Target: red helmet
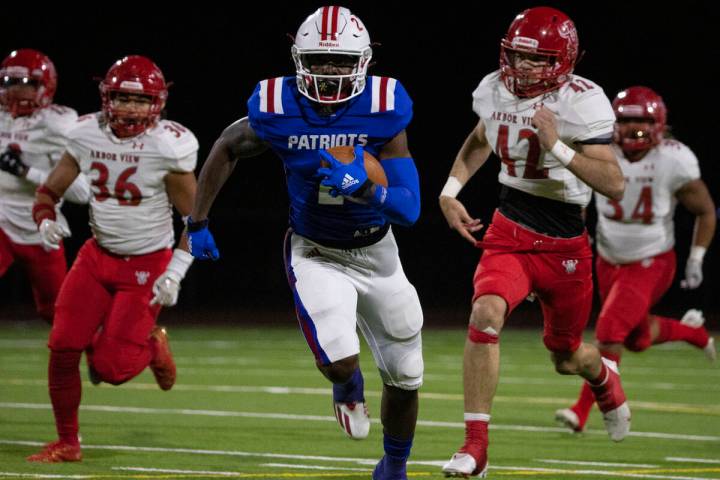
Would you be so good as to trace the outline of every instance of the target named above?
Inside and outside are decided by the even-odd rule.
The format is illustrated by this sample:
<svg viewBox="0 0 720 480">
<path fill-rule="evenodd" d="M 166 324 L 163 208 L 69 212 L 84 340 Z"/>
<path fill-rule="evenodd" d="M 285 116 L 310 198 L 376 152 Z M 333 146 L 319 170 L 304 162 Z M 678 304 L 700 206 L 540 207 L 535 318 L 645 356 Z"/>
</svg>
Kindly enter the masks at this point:
<svg viewBox="0 0 720 480">
<path fill-rule="evenodd" d="M 47 56 L 37 50 L 29 49 L 20 49 L 10 53 L 3 61 L 0 67 L 0 106 L 5 110 L 11 113 L 14 117 L 31 115 L 38 109 L 46 107 L 52 103 L 57 85 L 57 74 L 53 63 Z M 36 88 L 35 98 L 17 98 L 9 93 L 9 87 L 14 85 L 30 85 Z"/>
<path fill-rule="evenodd" d="M 614 141 L 625 151 L 640 151 L 649 149 L 661 142 L 666 130 L 667 110 L 662 97 L 648 87 L 640 86 L 633 86 L 619 92 L 612 103 L 616 118 Z M 641 130 L 635 125 L 629 125 L 622 121 L 633 120 L 635 121 L 650 124 Z"/>
<path fill-rule="evenodd" d="M 557 89 L 567 81 L 575 66 L 579 49 L 578 35 L 574 24 L 570 18 L 561 11 L 548 7 L 534 7 L 521 12 L 511 24 L 506 35 L 501 41 L 500 58 L 500 66 L 501 76 L 507 88 L 518 97 L 529 98 Z M 540 57 L 548 62 L 548 66 L 544 67 L 541 72 L 534 72 L 530 74 L 526 71 L 516 68 L 514 56 L 520 53 L 529 54 Z"/>
<path fill-rule="evenodd" d="M 156 64 L 146 57 L 137 55 L 131 55 L 123 58 L 114 63 L 99 86 L 101 95 L 103 112 L 108 123 L 115 133 L 122 137 L 138 135 L 154 125 L 160 117 L 168 96 L 168 89 L 162 72 Z M 118 108 L 113 105 L 113 99 L 117 93 L 122 93 L 149 97 L 151 101 L 149 112 L 140 117 Z"/>
</svg>

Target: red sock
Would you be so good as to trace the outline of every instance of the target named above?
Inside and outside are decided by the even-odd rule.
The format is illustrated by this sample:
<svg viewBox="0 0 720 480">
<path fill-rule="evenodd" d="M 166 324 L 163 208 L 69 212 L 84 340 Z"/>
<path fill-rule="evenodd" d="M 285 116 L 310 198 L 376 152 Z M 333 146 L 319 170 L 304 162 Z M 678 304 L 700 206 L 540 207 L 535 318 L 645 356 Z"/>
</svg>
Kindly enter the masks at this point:
<svg viewBox="0 0 720 480">
<path fill-rule="evenodd" d="M 466 428 L 465 441 L 464 446 L 458 451 L 462 453 L 467 453 L 474 457 L 478 463 L 478 467 L 481 467 L 480 463 L 486 461 L 487 447 L 489 443 L 488 434 L 488 422 L 480 420 L 466 420 L 465 423 Z"/>
<path fill-rule="evenodd" d="M 655 316 L 659 329 L 658 337 L 655 339 L 654 344 L 659 344 L 674 341 L 684 341 L 693 345 L 699 348 L 703 348 L 707 345 L 709 338 L 707 331 L 704 327 L 695 328 L 685 325 L 674 319 L 660 316 Z"/>
<path fill-rule="evenodd" d="M 579 426 L 582 429 L 586 423 L 593 406 L 595 403 L 595 397 L 587 382 L 583 382 L 578 400 L 570 409 L 578 416 Z"/>
<path fill-rule="evenodd" d="M 589 415 L 595 402 L 595 397 L 588 383 L 584 381 L 578 400 L 571 408 L 576 414 L 580 423 L 580 427 L 583 428 L 587 421 Z M 610 352 L 601 352 L 602 356 L 616 362 L 619 367 L 621 356 Z M 600 382 L 605 378 L 605 371 L 601 369 Z M 602 368 L 606 368 L 604 364 Z"/>
<path fill-rule="evenodd" d="M 81 352 L 73 351 L 51 351 L 48 372 L 49 391 L 52 403 L 59 440 L 75 445 L 79 445 L 78 434 L 78 412 L 81 395 L 81 381 L 79 367 Z"/>
</svg>

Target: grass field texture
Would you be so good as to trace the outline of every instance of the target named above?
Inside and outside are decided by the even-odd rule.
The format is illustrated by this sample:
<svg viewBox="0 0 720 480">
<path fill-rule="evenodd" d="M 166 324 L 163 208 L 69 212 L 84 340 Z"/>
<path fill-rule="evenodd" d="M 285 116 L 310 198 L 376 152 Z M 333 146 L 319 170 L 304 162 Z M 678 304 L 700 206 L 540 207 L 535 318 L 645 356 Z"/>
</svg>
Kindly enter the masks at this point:
<svg viewBox="0 0 720 480">
<path fill-rule="evenodd" d="M 380 380 L 365 344 L 361 359 L 373 424 L 368 440 L 352 441 L 341 432 L 332 413 L 330 386 L 315 368 L 313 358 L 297 328 L 169 327 L 169 332 L 178 367 L 178 382 L 171 392 L 160 392 L 148 370 L 124 386 L 90 385 L 83 361 L 83 395 L 80 417 L 84 459 L 80 464 L 30 465 L 24 459 L 56 436 L 47 389 L 47 329 L 36 324 L 0 323 L 0 478 L 174 479 L 229 478 L 286 479 L 369 478 L 373 466 L 382 455 L 382 430 L 379 421 Z M 574 435 L 553 424 L 554 410 L 571 405 L 579 391 L 580 379 L 555 374 L 538 330 L 506 330 L 502 337 L 502 371 L 491 424 L 490 476 L 494 478 L 563 478 L 720 479 L 720 366 L 708 363 L 700 351 L 684 344 L 661 345 L 642 354 L 626 354 L 620 370 L 633 413 L 632 435 L 618 445 L 608 440 L 598 411 L 593 412 L 586 433 Z M 464 330 L 429 330 L 424 331 L 425 383 L 421 391 L 420 415 L 409 470 L 409 478 L 442 478 L 440 467 L 463 442 L 461 364 Z"/>
</svg>

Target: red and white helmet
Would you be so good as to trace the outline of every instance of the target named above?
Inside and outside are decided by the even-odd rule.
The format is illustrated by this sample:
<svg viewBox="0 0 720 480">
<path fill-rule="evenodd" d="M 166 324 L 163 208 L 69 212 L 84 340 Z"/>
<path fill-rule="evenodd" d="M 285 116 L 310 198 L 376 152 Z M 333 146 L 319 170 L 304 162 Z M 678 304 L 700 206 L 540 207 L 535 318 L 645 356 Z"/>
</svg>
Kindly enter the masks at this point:
<svg viewBox="0 0 720 480">
<path fill-rule="evenodd" d="M 619 92 L 612 103 L 616 118 L 614 141 L 625 151 L 629 152 L 647 150 L 661 142 L 667 127 L 667 109 L 661 96 L 651 89 L 643 86 L 633 86 Z M 627 120 L 634 120 L 639 123 L 645 123 L 649 125 L 644 129 L 638 129 L 636 125 L 628 125 Z"/>
<path fill-rule="evenodd" d="M 165 105 L 168 95 L 168 89 L 162 72 L 156 64 L 147 57 L 136 55 L 129 55 L 115 62 L 99 85 L 103 112 L 106 120 L 115 133 L 122 137 L 140 134 L 157 122 Z M 146 96 L 151 98 L 151 106 L 148 114 L 140 118 L 133 116 L 129 117 L 124 111 L 119 110 L 113 106 L 113 98 L 116 93 L 121 93 Z"/>
<path fill-rule="evenodd" d="M 326 6 L 320 8 L 308 17 L 299 27 L 291 52 L 296 68 L 297 85 L 299 92 L 311 100 L 320 103 L 338 103 L 346 101 L 361 94 L 366 86 L 367 68 L 372 56 L 369 33 L 360 19 L 351 13 L 349 9 L 338 6 Z M 351 56 L 352 73 L 340 75 L 317 74 L 312 72 L 313 56 L 323 56 L 334 55 L 346 59 Z"/>
<path fill-rule="evenodd" d="M 500 66 L 501 76 L 507 88 L 518 97 L 529 98 L 557 89 L 567 81 L 575 66 L 579 49 L 578 35 L 574 24 L 568 16 L 559 10 L 548 7 L 534 7 L 521 12 L 511 24 L 506 35 L 501 41 L 500 58 Z M 546 58 L 549 64 L 542 72 L 529 75 L 515 67 L 514 56 L 519 53 L 537 55 Z"/>
<path fill-rule="evenodd" d="M 52 104 L 57 85 L 57 74 L 53 63 L 47 56 L 37 50 L 29 49 L 20 49 L 10 53 L 3 61 L 0 67 L 0 106 L 14 117 L 31 115 L 37 110 Z M 16 98 L 8 93 L 8 88 L 14 85 L 30 85 L 36 88 L 35 98 Z"/>
</svg>

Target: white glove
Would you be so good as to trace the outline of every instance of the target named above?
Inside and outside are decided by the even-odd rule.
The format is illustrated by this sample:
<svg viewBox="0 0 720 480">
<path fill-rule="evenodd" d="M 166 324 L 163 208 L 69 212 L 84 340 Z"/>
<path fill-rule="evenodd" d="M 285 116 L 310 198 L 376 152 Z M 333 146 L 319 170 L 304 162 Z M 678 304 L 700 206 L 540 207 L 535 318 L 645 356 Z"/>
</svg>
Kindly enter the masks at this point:
<svg viewBox="0 0 720 480">
<path fill-rule="evenodd" d="M 698 288 L 701 284 L 703 280 L 702 265 L 704 256 L 706 249 L 700 246 L 693 246 L 687 261 L 685 271 L 685 279 L 682 280 L 680 284 L 681 288 L 690 290 Z"/>
<path fill-rule="evenodd" d="M 165 272 L 158 277 L 155 281 L 152 289 L 154 296 L 151 301 L 150 305 L 174 306 L 177 302 L 180 289 L 180 284 L 186 273 L 193 261 L 193 256 L 189 253 L 181 249 L 175 248 L 172 258 L 167 267 Z"/>
<path fill-rule="evenodd" d="M 70 231 L 63 225 L 55 221 L 45 218 L 41 223 L 39 227 L 39 231 L 44 249 L 47 251 L 53 250 L 57 250 L 61 247 L 59 244 L 63 237 L 70 237 Z"/>
</svg>

